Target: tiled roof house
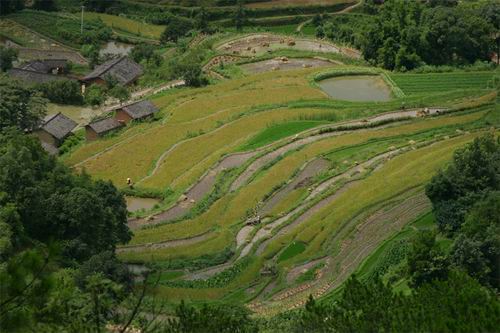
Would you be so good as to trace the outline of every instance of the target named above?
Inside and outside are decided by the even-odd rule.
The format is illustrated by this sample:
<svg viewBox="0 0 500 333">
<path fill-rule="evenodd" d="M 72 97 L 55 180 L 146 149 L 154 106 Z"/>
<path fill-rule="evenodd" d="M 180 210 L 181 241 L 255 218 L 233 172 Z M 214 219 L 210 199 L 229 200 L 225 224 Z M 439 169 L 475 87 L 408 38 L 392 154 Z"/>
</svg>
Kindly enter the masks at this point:
<svg viewBox="0 0 500 333">
<path fill-rule="evenodd" d="M 151 116 L 155 113 L 158 112 L 158 108 L 150 101 L 146 100 L 141 101 L 137 102 L 124 106 L 117 110 L 115 118 L 127 124 L 130 120 L 138 120 L 146 118 Z"/>
<path fill-rule="evenodd" d="M 138 64 L 125 56 L 124 56 L 108 61 L 98 66 L 81 80 L 88 83 L 93 83 L 104 84 L 108 76 L 115 78 L 120 84 L 126 86 L 136 81 L 143 73 L 143 68 Z"/>
</svg>

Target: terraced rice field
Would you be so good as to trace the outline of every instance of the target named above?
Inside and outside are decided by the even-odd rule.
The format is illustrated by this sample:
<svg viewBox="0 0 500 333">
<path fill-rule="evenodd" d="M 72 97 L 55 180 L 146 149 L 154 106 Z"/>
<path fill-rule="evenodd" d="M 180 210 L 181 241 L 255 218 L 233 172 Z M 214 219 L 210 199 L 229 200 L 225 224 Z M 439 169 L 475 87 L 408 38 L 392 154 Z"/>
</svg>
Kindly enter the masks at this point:
<svg viewBox="0 0 500 333">
<path fill-rule="evenodd" d="M 323 6 L 336 4 L 341 3 L 346 3 L 349 1 L 341 0 L 318 0 L 320 1 L 314 0 L 270 0 L 268 1 L 261 1 L 247 4 L 247 7 L 252 8 L 269 8 L 276 7 L 311 6 Z M 353 0 L 352 3 L 356 3 Z"/>
<path fill-rule="evenodd" d="M 462 72 L 440 73 L 418 74 L 390 74 L 390 76 L 394 81 L 403 91 L 407 95 L 439 92 L 460 89 L 486 89 L 492 87 L 493 71 L 486 71 L 484 72 Z"/>
<path fill-rule="evenodd" d="M 454 80 L 450 75 L 435 80 L 429 75 L 390 74 L 393 81 L 407 95 L 384 102 L 348 102 L 329 98 L 315 85 L 314 78 L 326 69 L 304 68 L 295 70 L 252 74 L 203 88 L 178 90 L 153 96 L 152 101 L 162 110 L 160 121 L 132 125 L 114 136 L 83 145 L 66 158 L 68 165 L 84 169 L 95 177 L 111 180 L 119 186 L 125 186 L 126 177 L 131 177 L 139 190 L 165 193 L 161 209 L 129 221 L 135 235 L 130 243 L 118 249 L 119 257 L 128 262 L 154 267 L 161 278 L 155 294 L 175 303 L 182 299 L 190 301 L 222 301 L 247 304 L 257 314 L 266 316 L 303 305 L 309 294 L 322 298 L 335 290 L 385 243 L 430 209 L 429 202 L 423 194 L 423 187 L 433 174 L 448 162 L 454 151 L 498 124 L 494 102 L 497 94 L 482 85 L 493 74 L 480 72 L 482 79 L 441 91 L 434 90 L 427 85 Z M 377 270 L 382 261 L 373 259 L 372 268 L 362 268 L 363 272 Z M 334 68 L 348 74 L 353 68 L 340 65 Z"/>
<path fill-rule="evenodd" d="M 87 19 L 101 19 L 105 24 L 118 33 L 122 33 L 129 34 L 152 39 L 159 40 L 160 37 L 165 28 L 164 26 L 149 24 L 141 22 L 124 17 L 117 16 L 100 13 L 88 13 L 85 15 Z"/>
</svg>

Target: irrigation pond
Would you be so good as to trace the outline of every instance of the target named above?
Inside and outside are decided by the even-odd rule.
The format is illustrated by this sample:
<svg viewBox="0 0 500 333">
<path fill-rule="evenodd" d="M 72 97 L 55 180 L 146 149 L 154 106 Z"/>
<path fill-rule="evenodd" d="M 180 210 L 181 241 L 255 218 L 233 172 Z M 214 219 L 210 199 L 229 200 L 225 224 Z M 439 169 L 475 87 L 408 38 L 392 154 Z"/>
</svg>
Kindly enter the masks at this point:
<svg viewBox="0 0 500 333">
<path fill-rule="evenodd" d="M 131 212 L 135 212 L 141 210 L 148 210 L 152 209 L 155 205 L 159 203 L 160 201 L 159 199 L 151 198 L 144 198 L 138 197 L 126 196 L 127 209 Z"/>
<path fill-rule="evenodd" d="M 389 101 L 391 98 L 391 89 L 385 82 L 382 77 L 373 75 L 363 75 L 359 76 L 348 76 L 336 77 L 323 80 L 318 83 L 322 90 L 332 98 L 336 99 L 361 102 L 362 101 Z"/>
</svg>

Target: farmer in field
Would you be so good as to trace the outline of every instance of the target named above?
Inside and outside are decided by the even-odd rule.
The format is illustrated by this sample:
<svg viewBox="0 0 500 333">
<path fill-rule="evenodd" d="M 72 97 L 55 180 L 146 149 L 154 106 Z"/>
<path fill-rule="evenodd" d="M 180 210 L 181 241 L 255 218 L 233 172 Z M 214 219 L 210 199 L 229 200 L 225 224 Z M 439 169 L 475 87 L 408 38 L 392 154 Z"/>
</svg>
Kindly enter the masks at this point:
<svg viewBox="0 0 500 333">
<path fill-rule="evenodd" d="M 131 188 L 133 188 L 133 184 L 131 178 L 127 178 L 127 185 Z"/>
</svg>

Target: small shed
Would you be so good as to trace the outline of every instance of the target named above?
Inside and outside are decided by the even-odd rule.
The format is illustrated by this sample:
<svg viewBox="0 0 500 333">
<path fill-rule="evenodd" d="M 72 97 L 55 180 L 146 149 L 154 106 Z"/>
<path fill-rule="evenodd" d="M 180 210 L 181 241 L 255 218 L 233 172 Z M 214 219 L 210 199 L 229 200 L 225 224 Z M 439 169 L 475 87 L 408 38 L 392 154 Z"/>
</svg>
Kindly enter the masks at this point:
<svg viewBox="0 0 500 333">
<path fill-rule="evenodd" d="M 96 83 L 99 84 L 105 84 L 107 76 L 110 76 L 117 80 L 123 86 L 129 85 L 135 82 L 143 73 L 143 68 L 137 63 L 125 56 L 123 56 L 108 61 L 98 66 L 81 80 L 88 84 Z"/>
<path fill-rule="evenodd" d="M 46 150 L 52 153 L 54 149 L 60 146 L 66 138 L 72 134 L 72 130 L 77 126 L 77 123 L 60 112 L 52 115 L 46 116 L 42 121 L 40 125 L 33 133 L 38 136 Z"/>
<path fill-rule="evenodd" d="M 120 121 L 127 123 L 132 120 L 139 120 L 144 119 L 151 116 L 159 110 L 152 102 L 147 100 L 142 101 L 136 102 L 122 107 L 116 111 L 115 118 Z"/>
<path fill-rule="evenodd" d="M 104 118 L 106 119 L 99 120 L 86 125 L 85 130 L 86 128 L 86 141 L 92 141 L 125 125 L 123 123 L 114 118 Z"/>
</svg>

